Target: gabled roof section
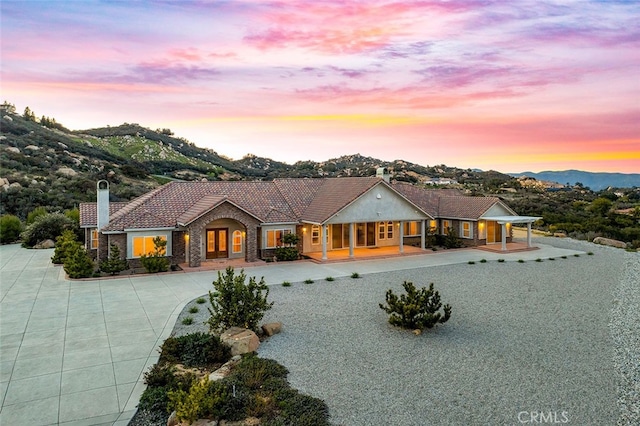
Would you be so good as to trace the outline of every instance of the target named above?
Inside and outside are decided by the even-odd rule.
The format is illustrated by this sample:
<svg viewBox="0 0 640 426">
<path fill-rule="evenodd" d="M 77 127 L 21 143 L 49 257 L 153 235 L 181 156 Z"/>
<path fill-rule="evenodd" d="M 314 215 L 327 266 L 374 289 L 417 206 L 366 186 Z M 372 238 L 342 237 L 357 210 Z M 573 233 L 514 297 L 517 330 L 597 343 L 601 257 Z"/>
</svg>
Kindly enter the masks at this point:
<svg viewBox="0 0 640 426">
<path fill-rule="evenodd" d="M 194 220 L 212 208 L 214 203 L 219 205 L 223 199 L 233 204 L 263 222 L 269 217 L 272 222 L 291 222 L 295 215 L 289 205 L 273 182 L 255 181 L 217 181 L 213 182 L 170 182 L 132 201 L 111 218 L 109 223 L 104 230 L 109 231 L 122 231 L 126 229 L 137 229 L 171 227 L 176 227 L 179 221 L 185 221 Z"/>
<path fill-rule="evenodd" d="M 206 195 L 199 200 L 179 216 L 176 220 L 178 225 L 183 226 L 187 225 L 221 204 L 227 198 L 219 195 Z"/>
<path fill-rule="evenodd" d="M 301 216 L 302 220 L 314 223 L 323 223 L 335 214 L 344 208 L 373 187 L 378 184 L 387 184 L 382 180 L 375 177 L 366 178 L 358 177 L 346 177 L 342 178 L 334 178 L 322 179 L 323 183 L 318 189 L 311 201 L 304 210 Z"/>
<path fill-rule="evenodd" d="M 80 228 L 88 228 L 93 227 L 94 229 L 97 225 L 97 203 L 92 202 L 90 203 L 80 203 L 79 207 L 80 213 Z M 130 202 L 110 202 L 109 208 L 110 212 L 109 213 L 111 218 L 114 214 L 118 211 L 127 205 Z"/>
<path fill-rule="evenodd" d="M 456 189 L 429 189 L 402 182 L 395 182 L 390 186 L 420 208 L 432 217 L 435 218 L 439 216 L 438 214 L 440 198 L 444 196 L 459 196 L 465 198 L 471 198 L 469 197 L 463 197 L 460 191 Z"/>
<path fill-rule="evenodd" d="M 493 197 L 480 197 L 458 196 L 446 196 L 440 197 L 439 210 L 439 216 L 443 218 L 462 219 L 466 219 L 477 220 L 495 204 L 500 204 L 515 215 L 515 213 L 504 204 L 499 198 Z"/>
<path fill-rule="evenodd" d="M 304 178 L 302 179 L 289 178 L 285 179 L 275 179 L 273 182 L 280 192 L 282 196 L 286 201 L 297 218 L 302 217 L 305 210 L 313 200 L 319 189 L 323 186 L 326 179 L 318 178 Z"/>
</svg>

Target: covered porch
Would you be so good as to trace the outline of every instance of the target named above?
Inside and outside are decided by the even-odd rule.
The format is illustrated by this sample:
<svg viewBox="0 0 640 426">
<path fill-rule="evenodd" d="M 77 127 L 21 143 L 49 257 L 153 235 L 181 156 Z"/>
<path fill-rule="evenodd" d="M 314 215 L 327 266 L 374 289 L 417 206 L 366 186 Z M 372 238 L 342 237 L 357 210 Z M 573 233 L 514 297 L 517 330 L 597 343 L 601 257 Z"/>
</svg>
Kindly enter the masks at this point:
<svg viewBox="0 0 640 426">
<path fill-rule="evenodd" d="M 348 248 L 327 251 L 325 256 L 322 251 L 304 253 L 305 255 L 315 262 L 328 262 L 354 260 L 361 260 L 396 257 L 410 255 L 424 254 L 428 251 L 415 246 L 403 245 L 401 251 L 398 246 L 374 247 L 353 248 L 353 255 Z"/>
<path fill-rule="evenodd" d="M 514 224 L 526 224 L 526 244 L 521 248 L 528 249 L 533 249 L 532 242 L 532 223 L 542 218 L 541 217 L 523 216 L 491 216 L 481 218 L 487 222 L 492 221 L 501 226 L 501 240 L 500 251 L 505 252 L 510 251 L 508 246 L 507 239 L 508 234 L 507 230 L 507 226 L 511 227 Z M 486 247 L 491 251 L 491 246 L 487 245 Z M 511 245 L 518 244 L 520 243 L 509 243 Z"/>
</svg>

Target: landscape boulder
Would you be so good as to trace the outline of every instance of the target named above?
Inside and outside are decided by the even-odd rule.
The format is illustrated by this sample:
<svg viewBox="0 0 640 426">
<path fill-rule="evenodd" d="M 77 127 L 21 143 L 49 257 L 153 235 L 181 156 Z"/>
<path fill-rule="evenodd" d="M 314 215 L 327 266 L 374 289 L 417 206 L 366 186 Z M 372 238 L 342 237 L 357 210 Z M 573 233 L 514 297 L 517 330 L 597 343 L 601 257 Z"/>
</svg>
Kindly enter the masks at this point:
<svg viewBox="0 0 640 426">
<path fill-rule="evenodd" d="M 271 323 L 267 323 L 261 326 L 262 330 L 266 336 L 270 337 L 281 332 L 283 326 L 282 322 L 275 322 Z"/>
<path fill-rule="evenodd" d="M 230 348 L 232 356 L 239 355 L 256 351 L 260 344 L 258 336 L 252 331 L 244 328 L 236 327 L 231 327 L 221 334 L 220 339 L 222 342 Z"/>
<path fill-rule="evenodd" d="M 63 176 L 72 177 L 77 175 L 77 172 L 74 170 L 68 167 L 60 167 L 57 171 L 58 174 Z"/>
<path fill-rule="evenodd" d="M 239 363 L 241 359 L 241 355 L 235 355 L 228 361 L 219 368 L 213 372 L 209 374 L 209 381 L 217 381 L 222 379 L 228 376 L 232 371 L 235 366 Z"/>
<path fill-rule="evenodd" d="M 625 242 L 617 240 L 605 238 L 603 237 L 596 237 L 593 241 L 593 243 L 608 246 L 619 248 L 625 248 L 628 246 Z"/>
<path fill-rule="evenodd" d="M 16 153 L 20 153 L 21 152 L 19 148 L 17 147 L 7 147 L 6 150 L 10 152 Z"/>
<path fill-rule="evenodd" d="M 55 243 L 54 241 L 50 239 L 47 239 L 38 243 L 33 247 L 36 249 L 50 249 L 55 247 Z"/>
</svg>

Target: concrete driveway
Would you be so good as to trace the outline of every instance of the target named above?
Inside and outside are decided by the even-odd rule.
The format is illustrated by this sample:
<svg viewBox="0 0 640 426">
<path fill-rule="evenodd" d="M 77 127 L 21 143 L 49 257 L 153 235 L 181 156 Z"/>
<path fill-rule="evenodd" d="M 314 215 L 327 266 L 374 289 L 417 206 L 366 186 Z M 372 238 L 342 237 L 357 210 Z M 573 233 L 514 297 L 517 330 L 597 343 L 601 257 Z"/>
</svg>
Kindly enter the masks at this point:
<svg viewBox="0 0 640 426">
<path fill-rule="evenodd" d="M 144 387 L 142 374 L 157 361 L 159 345 L 168 337 L 181 310 L 189 301 L 208 292 L 217 275 L 215 271 L 131 276 L 85 281 L 66 280 L 63 269 L 49 262 L 54 250 L 26 250 L 17 245 L 0 245 L 0 425 L 91 425 L 104 424 L 127 425 L 134 412 Z M 264 277 L 268 284 L 345 276 L 355 272 L 366 274 L 476 261 L 504 259 L 508 261 L 544 259 L 583 252 L 538 244 L 540 250 L 508 254 L 491 253 L 470 249 L 435 252 L 395 258 L 319 264 L 308 261 L 265 264 L 244 269 L 248 276 Z"/>
</svg>

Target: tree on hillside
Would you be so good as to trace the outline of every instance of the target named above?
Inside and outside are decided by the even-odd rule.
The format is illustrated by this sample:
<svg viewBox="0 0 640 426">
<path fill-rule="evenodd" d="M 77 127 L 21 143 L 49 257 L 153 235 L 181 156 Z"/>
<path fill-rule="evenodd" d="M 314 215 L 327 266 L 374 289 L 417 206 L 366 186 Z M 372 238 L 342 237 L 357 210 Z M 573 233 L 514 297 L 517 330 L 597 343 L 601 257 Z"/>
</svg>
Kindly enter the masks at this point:
<svg viewBox="0 0 640 426">
<path fill-rule="evenodd" d="M 23 116 L 24 119 L 28 121 L 36 122 L 36 117 L 34 112 L 27 106 L 24 111 Z"/>
</svg>

